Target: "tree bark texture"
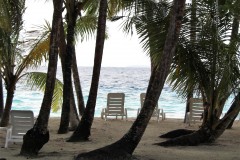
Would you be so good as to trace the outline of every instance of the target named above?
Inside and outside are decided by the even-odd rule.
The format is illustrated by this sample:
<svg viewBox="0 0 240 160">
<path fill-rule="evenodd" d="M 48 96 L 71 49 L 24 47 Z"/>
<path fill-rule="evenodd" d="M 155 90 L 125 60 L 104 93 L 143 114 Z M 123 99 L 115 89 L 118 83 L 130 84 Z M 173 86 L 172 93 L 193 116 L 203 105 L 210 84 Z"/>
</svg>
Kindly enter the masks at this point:
<svg viewBox="0 0 240 160">
<path fill-rule="evenodd" d="M 2 77 L 0 73 L 0 118 L 2 118 L 4 107 L 4 101 L 3 88 Z"/>
<path fill-rule="evenodd" d="M 79 76 L 77 63 L 76 56 L 75 48 L 74 47 L 73 53 L 73 57 L 72 61 L 73 59 L 72 65 L 73 79 L 76 93 L 77 97 L 78 106 L 79 114 L 82 116 L 84 112 L 85 108 L 84 100 L 82 91 L 81 84 Z"/>
<path fill-rule="evenodd" d="M 2 117 L 0 125 L 0 127 L 6 127 L 9 123 L 10 113 L 12 105 L 14 95 L 16 83 L 15 84 L 15 79 L 14 81 L 12 78 L 11 83 L 7 84 L 7 94 L 5 106 Z"/>
<path fill-rule="evenodd" d="M 121 139 L 114 143 L 108 146 L 89 152 L 89 155 L 93 156 L 95 154 L 96 157 L 91 157 L 92 159 L 102 157 L 102 159 L 114 159 L 131 156 L 141 139 L 142 135 L 143 135 L 149 121 L 153 112 L 154 108 L 161 93 L 165 81 L 168 74 L 175 50 L 181 26 L 182 16 L 183 18 L 185 4 L 185 0 L 174 0 L 168 32 L 165 43 L 164 48 L 159 65 L 154 70 L 151 75 L 149 85 L 147 90 L 146 97 L 143 107 L 140 112 L 136 120 L 129 130 Z M 88 158 L 88 153 L 78 155 L 77 159 L 81 159 L 81 157 Z M 117 156 L 113 155 L 117 152 Z"/>
<path fill-rule="evenodd" d="M 80 121 L 77 111 L 77 109 L 73 94 L 73 90 L 71 94 L 70 107 L 70 124 L 69 129 L 70 131 L 74 131 L 77 127 Z"/>
<path fill-rule="evenodd" d="M 101 67 L 104 44 L 105 36 L 106 25 L 107 7 L 107 0 L 100 0 L 100 5 L 98 21 L 97 36 L 96 41 L 95 54 L 93 70 L 92 79 L 89 95 L 89 96 L 85 110 L 80 122 L 77 128 L 68 141 L 87 141 L 90 135 L 90 131 L 94 117 L 95 108 L 99 82 Z"/>
<path fill-rule="evenodd" d="M 76 1 L 74 0 L 68 0 L 67 2 L 66 0 L 67 16 L 67 44 L 66 49 L 64 69 L 65 73 L 63 77 L 64 84 L 63 93 L 63 98 L 62 113 L 61 118 L 60 127 L 58 131 L 59 134 L 67 133 L 68 132 L 70 111 L 70 101 L 71 93 L 70 95 L 72 88 L 72 80 L 71 76 L 72 76 L 71 70 L 72 66 L 72 56 L 74 49 L 74 33 L 76 22 L 76 18 L 77 16 L 75 10 L 76 9 L 75 6 Z"/>
<path fill-rule="evenodd" d="M 52 99 L 53 94 L 54 90 L 56 76 L 57 64 L 58 57 L 59 35 L 59 26 L 61 25 L 62 13 L 63 0 L 53 0 L 54 11 L 53 13 L 52 28 L 50 40 L 49 58 L 49 62 L 47 75 L 46 86 L 44 95 L 39 115 L 32 129 L 31 129 L 24 135 L 23 140 L 23 144 L 20 153 L 20 155 L 29 156 L 36 156 L 41 148 L 42 148 L 44 144 L 48 142 L 49 138 L 48 123 L 50 114 Z"/>
<path fill-rule="evenodd" d="M 184 123 L 186 123 L 187 119 L 187 113 L 189 112 L 190 108 L 190 100 L 189 102 L 190 98 L 194 97 L 193 96 L 193 93 L 189 93 L 187 96 L 186 106 L 184 119 Z"/>
</svg>

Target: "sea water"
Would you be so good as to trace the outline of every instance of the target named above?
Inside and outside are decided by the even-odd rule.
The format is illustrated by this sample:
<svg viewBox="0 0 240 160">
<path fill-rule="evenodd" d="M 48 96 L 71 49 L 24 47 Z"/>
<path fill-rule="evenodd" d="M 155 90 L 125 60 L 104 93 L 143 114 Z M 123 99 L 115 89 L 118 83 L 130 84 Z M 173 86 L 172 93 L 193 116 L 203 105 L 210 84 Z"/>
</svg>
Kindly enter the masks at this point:
<svg viewBox="0 0 240 160">
<path fill-rule="evenodd" d="M 125 93 L 125 106 L 127 109 L 128 117 L 137 117 L 137 111 L 140 106 L 140 93 L 145 93 L 147 88 L 150 76 L 150 68 L 136 67 L 125 67 L 121 68 L 117 67 L 103 67 L 101 70 L 98 93 L 95 111 L 95 117 L 100 117 L 101 112 L 102 108 L 106 107 L 107 94 L 111 92 L 121 92 Z M 43 92 L 36 90 L 32 90 L 29 86 L 24 83 L 20 81 L 17 85 L 12 106 L 12 109 L 23 110 L 32 110 L 35 116 L 39 115 L 39 111 L 42 103 L 43 96 Z M 179 118 L 183 119 L 185 114 L 186 100 L 173 91 L 169 85 L 165 84 L 158 102 L 159 107 L 163 109 L 166 114 L 166 118 Z M 92 69 L 91 67 L 79 67 L 79 71 L 82 90 L 84 97 L 85 104 L 86 104 L 88 97 L 90 86 L 91 85 Z M 58 67 L 57 78 L 62 81 L 62 74 L 61 69 L 62 68 Z M 61 109 L 55 113 L 51 112 L 51 117 L 60 117 L 61 113 Z M 37 70 L 45 73 L 47 72 L 47 67 L 42 67 Z M 224 108 L 225 112 L 230 104 L 230 100 Z M 6 90 L 5 95 L 6 97 Z"/>
</svg>

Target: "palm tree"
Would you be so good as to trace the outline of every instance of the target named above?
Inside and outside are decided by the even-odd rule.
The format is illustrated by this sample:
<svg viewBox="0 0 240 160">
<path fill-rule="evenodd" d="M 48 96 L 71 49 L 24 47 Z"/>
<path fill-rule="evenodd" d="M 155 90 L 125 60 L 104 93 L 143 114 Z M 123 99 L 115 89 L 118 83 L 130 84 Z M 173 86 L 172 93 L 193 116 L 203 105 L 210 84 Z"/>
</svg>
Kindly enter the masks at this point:
<svg viewBox="0 0 240 160">
<path fill-rule="evenodd" d="M 132 154 L 140 141 L 150 119 L 157 102 L 162 90 L 165 81 L 167 77 L 168 73 L 175 50 L 176 45 L 178 40 L 178 36 L 180 31 L 181 26 L 181 22 L 183 15 L 184 11 L 185 1 L 183 0 L 175 0 L 173 3 L 173 9 L 172 7 L 170 22 L 163 51 L 161 55 L 161 60 L 160 58 L 159 64 L 153 71 L 151 75 L 143 107 L 141 111 L 136 120 L 129 130 L 121 139 L 114 143 L 108 146 L 86 153 L 80 154 L 75 158 L 77 159 L 85 158 L 92 159 L 130 159 Z M 143 1 L 140 2 L 143 3 Z"/>
<path fill-rule="evenodd" d="M 35 88 L 39 88 L 39 89 L 44 91 L 43 86 L 46 86 L 40 81 L 45 79 L 45 74 L 41 74 L 34 72 L 25 72 L 26 69 L 34 67 L 34 68 L 39 66 L 43 60 L 47 60 L 48 58 L 49 40 L 50 25 L 48 23 L 40 28 L 41 32 L 37 29 L 33 31 L 26 32 L 25 34 L 27 38 L 22 41 L 16 36 L 12 36 L 14 45 L 10 44 L 12 42 L 7 40 L 8 36 L 12 34 L 14 30 L 8 29 L 10 28 L 8 22 L 12 20 L 10 15 L 14 13 L 12 11 L 9 15 L 10 9 L 6 7 L 8 3 L 4 3 L 3 1 L 0 1 L 1 5 L 1 13 L 5 13 L 7 15 L 1 14 L 3 16 L 0 23 L 0 28 L 2 40 L 1 43 L 1 52 L 0 53 L 2 58 L 1 65 L 1 69 L 5 71 L 1 73 L 1 76 L 7 77 L 10 75 L 9 70 L 5 70 L 4 68 L 9 68 L 10 60 L 10 54 L 5 54 L 6 51 L 13 52 L 11 56 L 13 61 L 16 65 L 12 66 L 13 73 L 12 73 L 16 80 L 13 84 L 14 89 L 19 80 L 23 78 L 27 78 L 26 85 L 30 85 Z M 52 107 L 55 112 L 59 106 L 62 102 L 61 95 L 62 89 L 61 91 L 61 85 L 57 84 L 56 83 Z M 10 103 L 6 104 L 5 117 L 2 118 L 3 123 L 7 124 L 8 122 L 7 117 L 9 117 L 9 112 L 11 109 Z M 23 48 L 27 50 L 30 50 L 28 55 L 20 55 L 25 51 L 18 48 Z M 38 34 L 38 38 L 31 38 L 36 36 L 33 34 Z M 6 81 L 10 81 L 10 79 L 6 77 Z M 7 47 L 7 43 L 10 46 L 15 46 L 13 47 Z M 18 20 L 22 20 L 19 17 Z M 25 47 L 29 45 L 29 48 Z M 9 102 L 9 97 L 7 97 L 7 98 Z M 19 7 L 23 5 L 22 3 Z M 20 26 L 19 33 L 21 29 Z M 25 46 L 20 46 L 23 44 Z M 2 102 L 3 104 L 3 97 Z M 6 57 L 9 56 L 9 58 Z M 12 99 L 11 102 L 12 104 Z"/>
<path fill-rule="evenodd" d="M 6 84 L 7 96 L 5 108 L 3 112 L 3 115 L 1 121 L 0 126 L 4 127 L 8 125 L 9 117 L 9 113 L 11 109 L 11 106 L 15 88 L 15 81 L 17 80 L 13 72 L 14 68 L 14 62 L 17 55 L 18 55 L 17 50 L 17 46 L 16 42 L 18 41 L 19 33 L 21 28 L 22 18 L 22 13 L 24 9 L 24 2 L 19 2 L 15 4 L 14 5 L 11 1 L 7 1 L 5 4 L 2 0 L 1 3 L 1 15 L 2 13 L 1 19 L 3 19 L 3 24 L 2 22 L 1 24 L 0 33 L 1 39 L 0 43 L 1 51 L 0 50 L 1 56 L 1 65 L 0 63 L 1 71 L 1 76 L 5 82 Z M 4 22 L 5 22 L 7 23 L 5 25 Z"/>
<path fill-rule="evenodd" d="M 65 115 L 63 114 L 70 114 L 70 121 L 71 129 L 72 129 L 76 128 L 79 121 L 78 113 L 77 113 L 73 90 L 72 83 L 70 84 L 71 89 L 70 94 L 69 93 L 70 97 L 70 113 L 68 113 L 64 112 L 64 109 L 62 110 L 63 118 Z M 65 72 L 65 67 L 64 69 L 65 63 L 65 59 L 66 55 L 67 47 L 63 23 L 61 20 L 60 33 L 60 44 L 59 49 L 60 47 L 59 55 L 61 60 L 63 77 L 67 78 L 66 77 Z M 63 126 L 62 123 L 63 123 L 67 126 L 62 128 L 68 128 L 68 118 L 66 122 L 65 121 L 62 117 L 61 119 L 61 124 L 59 125 Z M 65 102 L 65 103 L 62 104 L 62 108 L 64 108 L 65 108 L 66 104 L 67 106 L 66 100 L 64 100 Z M 65 96 L 67 97 L 63 97 L 63 99 L 69 99 L 69 96 Z M 81 97 L 82 99 L 84 98 L 82 97 Z M 80 77 L 75 77 L 78 78 Z M 80 81 L 79 84 L 80 86 Z"/>
<path fill-rule="evenodd" d="M 197 93 L 200 93 L 204 100 L 210 104 L 207 116 L 204 117 L 203 123 L 199 130 L 189 136 L 185 136 L 161 143 L 159 145 L 197 145 L 204 142 L 213 142 L 221 135 L 230 123 L 239 112 L 240 108 L 237 104 L 239 103 L 239 95 L 237 94 L 234 102 L 225 116 L 221 120 L 220 117 L 224 105 L 227 99 L 239 86 L 239 76 L 240 76 L 238 55 L 239 39 L 235 37 L 239 34 L 239 14 L 235 6 L 239 6 L 239 1 L 222 1 L 219 4 L 214 1 L 203 2 L 205 3 L 197 3 L 197 15 L 198 23 L 195 31 L 197 36 L 195 43 L 190 45 L 189 39 L 187 35 L 189 32 L 188 21 L 184 25 L 184 30 L 182 30 L 179 46 L 172 67 L 171 81 L 175 89 L 177 89 L 182 95 L 186 95 L 189 91 L 193 90 Z"/>
<path fill-rule="evenodd" d="M 75 40 L 77 40 L 80 36 L 81 41 L 86 40 L 92 36 L 95 35 L 95 31 L 97 30 L 97 18 L 95 14 L 90 14 L 92 15 L 79 16 L 81 17 L 77 19 L 75 30 Z M 84 100 L 82 91 L 80 83 L 80 79 L 79 76 L 77 63 L 75 49 L 73 52 L 73 60 L 72 65 L 73 79 L 75 88 L 76 96 L 77 94 L 78 110 L 80 115 L 82 116 L 84 112 L 85 108 Z M 83 6 L 78 8 L 80 9 L 83 9 L 87 1 L 84 1 L 81 5 Z"/>
<path fill-rule="evenodd" d="M 59 33 L 60 31 L 59 26 L 61 25 L 62 13 L 63 0 L 59 1 L 60 0 L 53 0 L 54 11 L 53 13 L 52 28 L 50 40 L 49 59 L 48 71 L 47 74 L 46 87 L 43 99 L 42 104 L 39 115 L 32 129 L 31 129 L 25 134 L 23 139 L 23 143 L 20 154 L 22 155 L 29 156 L 33 156 L 37 155 L 39 151 L 43 146 L 44 144 L 48 142 L 49 138 L 48 123 L 50 112 L 55 82 L 56 77 L 57 63 L 58 55 L 59 37 Z"/>
<path fill-rule="evenodd" d="M 20 45 L 25 44 L 20 41 L 19 34 L 22 29 L 22 14 L 24 13 L 24 9 L 25 1 L 18 1 L 18 3 L 14 3 L 10 0 L 5 2 L 1 1 L 2 4 L 0 9 L 4 16 L 1 18 L 4 18 L 0 26 L 0 34 L 1 38 L 0 45 L 1 49 L 0 54 L 1 58 L 0 65 L 1 71 L 0 73 L 6 85 L 7 96 L 4 110 L 0 125 L 0 126 L 4 126 L 8 125 L 9 118 L 9 114 L 11 109 L 13 98 L 15 92 L 16 84 L 24 75 L 23 73 L 26 68 L 38 66 L 43 60 L 47 53 L 41 45 L 44 45 L 45 41 L 40 36 L 39 40 L 35 41 L 28 55 L 21 55 L 26 47 Z M 30 38 L 29 40 L 29 44 L 34 42 Z M 37 47 L 41 48 L 41 51 L 36 49 Z"/>
<path fill-rule="evenodd" d="M 96 102 L 98 87 L 100 74 L 102 58 L 104 45 L 105 35 L 106 26 L 107 8 L 107 0 L 101 0 L 100 3 L 99 12 L 98 25 L 96 42 L 95 53 L 94 63 L 92 81 L 90 89 L 89 96 L 87 103 L 86 108 L 79 124 L 77 128 L 69 139 L 68 142 L 75 141 L 87 140 L 90 135 L 90 131 L 94 116 Z"/>
<path fill-rule="evenodd" d="M 78 18 L 80 14 L 81 17 L 81 11 L 86 4 L 87 1 L 82 2 L 72 1 L 67 1 L 66 6 L 67 4 L 67 11 L 66 15 L 67 19 L 66 21 L 67 23 L 67 41 L 66 52 L 72 56 L 63 58 L 65 62 L 64 61 L 65 64 L 67 59 L 69 61 L 68 64 L 72 68 L 74 81 L 77 97 L 79 108 L 78 106 L 80 115 L 83 115 L 84 110 L 85 110 L 84 106 L 84 102 L 81 88 L 76 59 L 75 48 L 74 40 L 77 39 L 77 35 L 80 35 L 82 39 L 87 36 L 83 35 L 83 33 L 89 33 L 90 35 L 94 33 L 91 33 L 96 29 L 95 25 L 96 23 L 95 19 L 96 19 L 94 15 L 88 15 Z M 67 103 L 63 103 L 63 111 L 66 107 L 66 110 L 62 112 L 61 124 L 58 133 L 66 133 L 68 129 L 68 118 L 69 114 L 67 107 L 68 107 Z M 66 87 L 71 85 L 70 80 L 68 84 L 64 82 L 64 86 Z M 64 75 L 67 77 L 64 79 L 71 77 L 70 74 L 68 75 Z M 66 67 L 64 67 L 64 72 L 66 72 Z M 64 96 L 64 99 L 67 99 L 67 96 Z M 70 93 L 66 91 L 66 94 Z M 74 101 L 73 99 L 72 102 Z"/>
<path fill-rule="evenodd" d="M 75 4 L 77 2 L 74 0 L 67 0 L 65 5 L 67 10 L 66 16 L 67 26 L 67 39 L 66 52 L 63 58 L 64 60 L 64 64 L 62 64 L 64 69 L 63 79 L 64 83 L 63 94 L 63 102 L 61 120 L 60 126 L 58 132 L 59 133 L 67 133 L 68 131 L 69 122 L 70 104 L 70 99 L 71 95 L 72 95 L 73 98 L 73 94 L 72 94 L 68 94 L 72 91 L 72 77 L 71 79 L 72 74 L 71 70 L 72 62 L 72 56 L 74 49 L 74 32 L 77 18 L 78 14 L 76 10 L 77 8 Z"/>
</svg>

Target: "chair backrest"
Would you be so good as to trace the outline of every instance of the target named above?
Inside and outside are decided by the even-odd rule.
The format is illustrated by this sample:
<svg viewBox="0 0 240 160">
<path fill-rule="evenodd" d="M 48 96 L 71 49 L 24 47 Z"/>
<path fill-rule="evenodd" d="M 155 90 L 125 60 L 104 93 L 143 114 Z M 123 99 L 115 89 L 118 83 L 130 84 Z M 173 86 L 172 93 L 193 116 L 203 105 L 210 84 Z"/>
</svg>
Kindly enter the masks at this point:
<svg viewBox="0 0 240 160">
<path fill-rule="evenodd" d="M 140 96 L 141 109 L 143 106 L 144 102 L 146 94 L 147 93 L 141 93 Z M 152 116 L 154 116 L 158 111 L 158 102 L 155 108 Z"/>
<path fill-rule="evenodd" d="M 107 110 L 108 114 L 114 113 L 113 114 L 119 113 L 120 114 L 124 113 L 124 108 L 125 94 L 123 93 L 108 93 L 107 98 Z"/>
<path fill-rule="evenodd" d="M 33 127 L 34 123 L 34 115 L 32 111 L 26 110 L 12 110 L 10 113 L 11 118 L 12 132 L 12 137 L 16 136 L 23 136 L 27 131 Z"/>
<path fill-rule="evenodd" d="M 190 101 L 190 109 L 189 107 L 190 111 L 189 109 L 190 113 L 190 121 L 194 122 L 196 121 L 200 121 L 203 113 L 204 112 L 203 101 L 201 98 L 191 98 Z"/>
</svg>

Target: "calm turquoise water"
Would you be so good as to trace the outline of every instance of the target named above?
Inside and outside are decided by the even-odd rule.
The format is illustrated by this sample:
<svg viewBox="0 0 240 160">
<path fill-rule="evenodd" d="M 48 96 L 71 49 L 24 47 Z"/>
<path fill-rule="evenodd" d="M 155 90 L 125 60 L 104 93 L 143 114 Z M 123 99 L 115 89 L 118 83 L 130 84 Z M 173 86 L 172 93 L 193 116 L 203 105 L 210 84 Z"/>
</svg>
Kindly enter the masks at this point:
<svg viewBox="0 0 240 160">
<path fill-rule="evenodd" d="M 100 117 L 100 113 L 102 109 L 106 104 L 107 93 L 112 92 L 124 92 L 126 96 L 125 101 L 125 106 L 128 110 L 128 117 L 136 117 L 137 113 L 137 110 L 140 106 L 140 93 L 145 92 L 147 88 L 150 74 L 150 68 L 115 68 L 107 67 L 101 69 L 101 75 L 99 85 L 98 95 L 95 113 L 95 117 Z M 43 93 L 40 91 L 32 90 L 26 85 L 20 83 L 17 85 L 16 92 L 14 98 L 12 109 L 26 109 L 33 110 L 35 116 L 37 116 L 42 103 Z M 172 88 L 165 84 L 162 93 L 158 102 L 159 105 L 166 113 L 167 118 L 183 118 L 185 110 L 185 100 L 180 97 L 174 92 L 170 89 Z M 79 71 L 84 98 L 86 105 L 91 79 L 92 71 L 92 67 L 79 67 Z M 51 113 L 51 116 L 60 117 L 61 110 L 56 113 Z M 57 77 L 61 80 L 61 68 L 58 69 Z M 46 71 L 47 69 L 45 66 L 37 70 L 40 71 Z M 225 110 L 229 107 L 230 100 L 225 108 Z"/>
</svg>

